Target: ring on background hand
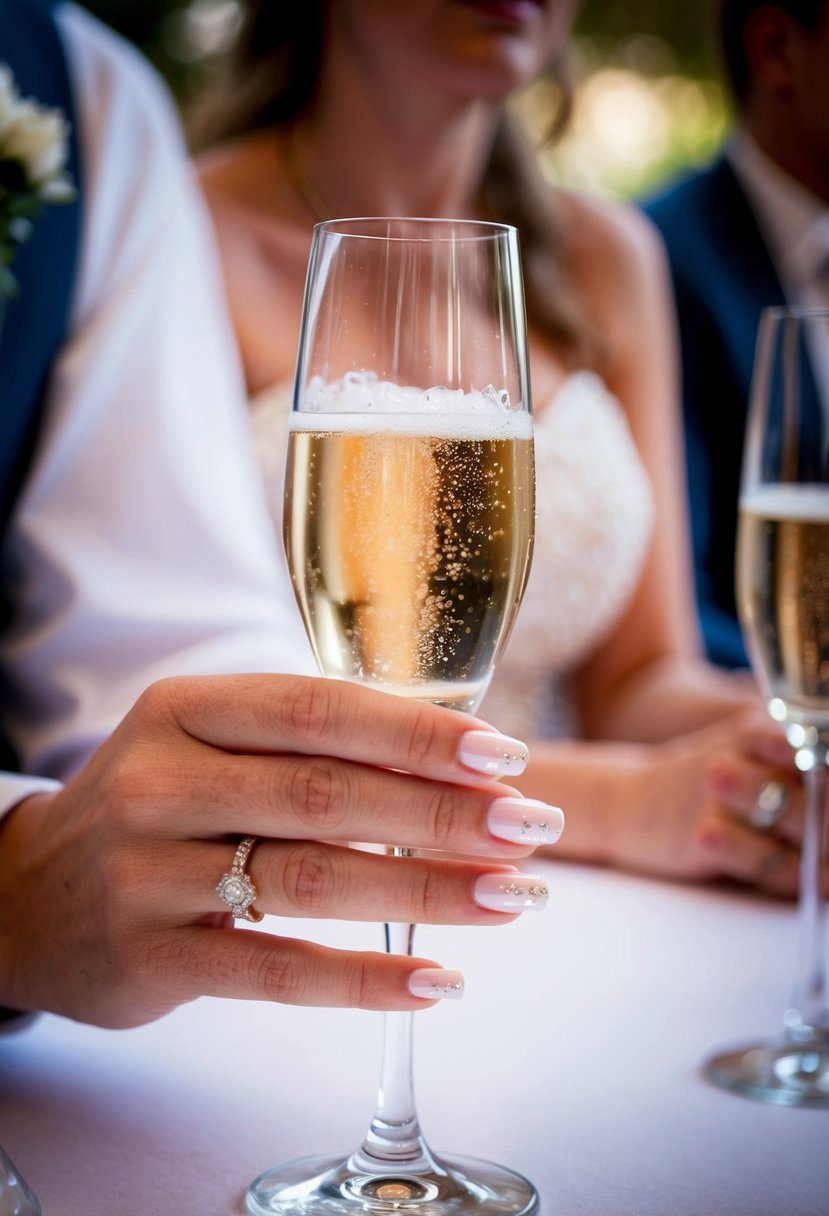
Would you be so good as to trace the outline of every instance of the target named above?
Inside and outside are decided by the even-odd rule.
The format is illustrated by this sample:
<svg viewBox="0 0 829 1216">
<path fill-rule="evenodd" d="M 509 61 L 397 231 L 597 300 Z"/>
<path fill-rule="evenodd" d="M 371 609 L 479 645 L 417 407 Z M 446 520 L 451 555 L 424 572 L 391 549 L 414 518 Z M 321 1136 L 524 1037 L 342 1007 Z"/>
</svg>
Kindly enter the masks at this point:
<svg viewBox="0 0 829 1216">
<path fill-rule="evenodd" d="M 754 806 L 749 816 L 750 825 L 760 831 L 769 831 L 773 829 L 785 813 L 790 800 L 790 791 L 786 785 L 776 780 L 768 780 L 761 786 Z"/>
<path fill-rule="evenodd" d="M 263 919 L 263 914 L 254 908 L 253 904 L 257 896 L 257 888 L 244 870 L 252 849 L 256 842 L 256 836 L 245 836 L 240 842 L 236 850 L 230 871 L 224 874 L 215 888 L 221 900 L 228 906 L 234 917 L 257 923 Z"/>
</svg>

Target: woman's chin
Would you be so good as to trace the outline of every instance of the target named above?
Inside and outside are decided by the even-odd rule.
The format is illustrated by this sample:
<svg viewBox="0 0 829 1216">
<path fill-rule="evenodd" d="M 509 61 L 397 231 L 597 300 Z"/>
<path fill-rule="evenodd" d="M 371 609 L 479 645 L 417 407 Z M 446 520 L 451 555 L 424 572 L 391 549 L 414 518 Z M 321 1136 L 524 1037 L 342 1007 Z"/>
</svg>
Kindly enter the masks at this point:
<svg viewBox="0 0 829 1216">
<path fill-rule="evenodd" d="M 537 49 L 520 41 L 482 36 L 465 49 L 465 54 L 453 57 L 452 71 L 447 74 L 447 86 L 455 96 L 499 101 L 529 84 L 538 77 L 544 65 L 539 65 Z"/>
</svg>

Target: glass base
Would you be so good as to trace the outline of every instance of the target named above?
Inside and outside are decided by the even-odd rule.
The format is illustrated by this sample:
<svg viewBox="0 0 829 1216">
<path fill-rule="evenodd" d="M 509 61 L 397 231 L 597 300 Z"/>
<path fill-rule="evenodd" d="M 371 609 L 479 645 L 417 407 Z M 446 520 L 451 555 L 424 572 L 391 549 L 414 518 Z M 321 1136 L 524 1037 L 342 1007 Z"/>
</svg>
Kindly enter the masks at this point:
<svg viewBox="0 0 829 1216">
<path fill-rule="evenodd" d="M 41 1216 L 41 1205 L 4 1150 L 0 1147 L 0 1216 Z"/>
<path fill-rule="evenodd" d="M 763 1102 L 792 1106 L 804 1106 L 829 1109 L 829 1042 L 822 1040 L 801 1043 L 776 1041 L 723 1052 L 706 1063 L 704 1073 L 715 1085 Z"/>
<path fill-rule="evenodd" d="M 412 1216 L 533 1216 L 540 1211 L 538 1195 L 531 1183 L 522 1176 L 490 1162 L 462 1157 L 436 1160 L 430 1172 L 406 1174 L 405 1167 L 394 1173 L 367 1172 L 356 1167 L 355 1158 L 329 1157 L 307 1157 L 278 1166 L 262 1174 L 251 1186 L 246 1197 L 246 1210 L 254 1216 L 346 1216 L 397 1213 L 408 1213 Z"/>
</svg>

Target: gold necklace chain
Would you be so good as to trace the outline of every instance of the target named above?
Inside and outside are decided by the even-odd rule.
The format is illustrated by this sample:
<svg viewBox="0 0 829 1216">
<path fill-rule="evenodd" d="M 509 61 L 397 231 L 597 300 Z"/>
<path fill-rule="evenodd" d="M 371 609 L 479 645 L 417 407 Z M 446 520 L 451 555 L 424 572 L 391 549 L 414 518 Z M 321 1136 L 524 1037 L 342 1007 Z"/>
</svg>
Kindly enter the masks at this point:
<svg viewBox="0 0 829 1216">
<path fill-rule="evenodd" d="M 309 210 L 316 222 L 323 222 L 330 217 L 330 212 L 308 178 L 303 168 L 296 128 L 290 128 L 285 141 L 284 167 L 290 184 Z"/>
</svg>

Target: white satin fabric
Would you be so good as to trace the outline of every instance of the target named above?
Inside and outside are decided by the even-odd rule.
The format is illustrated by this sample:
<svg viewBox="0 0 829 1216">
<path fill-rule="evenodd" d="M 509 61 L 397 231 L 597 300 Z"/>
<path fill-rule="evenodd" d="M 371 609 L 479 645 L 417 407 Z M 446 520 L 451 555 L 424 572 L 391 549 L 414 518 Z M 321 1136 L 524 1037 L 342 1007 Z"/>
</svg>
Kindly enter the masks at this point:
<svg viewBox="0 0 829 1216">
<path fill-rule="evenodd" d="M 84 231 L 69 339 L 54 370 L 40 447 L 12 521 L 3 556 L 3 586 L 13 609 L 11 624 L 0 638 L 3 726 L 30 777 L 0 773 L 0 814 L 27 792 L 77 771 L 150 681 L 169 674 L 310 669 L 293 596 L 286 587 L 250 441 L 244 387 L 227 317 L 217 260 L 203 205 L 192 178 L 172 104 L 153 73 L 131 48 L 82 10 L 66 4 L 57 14 L 75 88 L 83 165 Z"/>
</svg>

